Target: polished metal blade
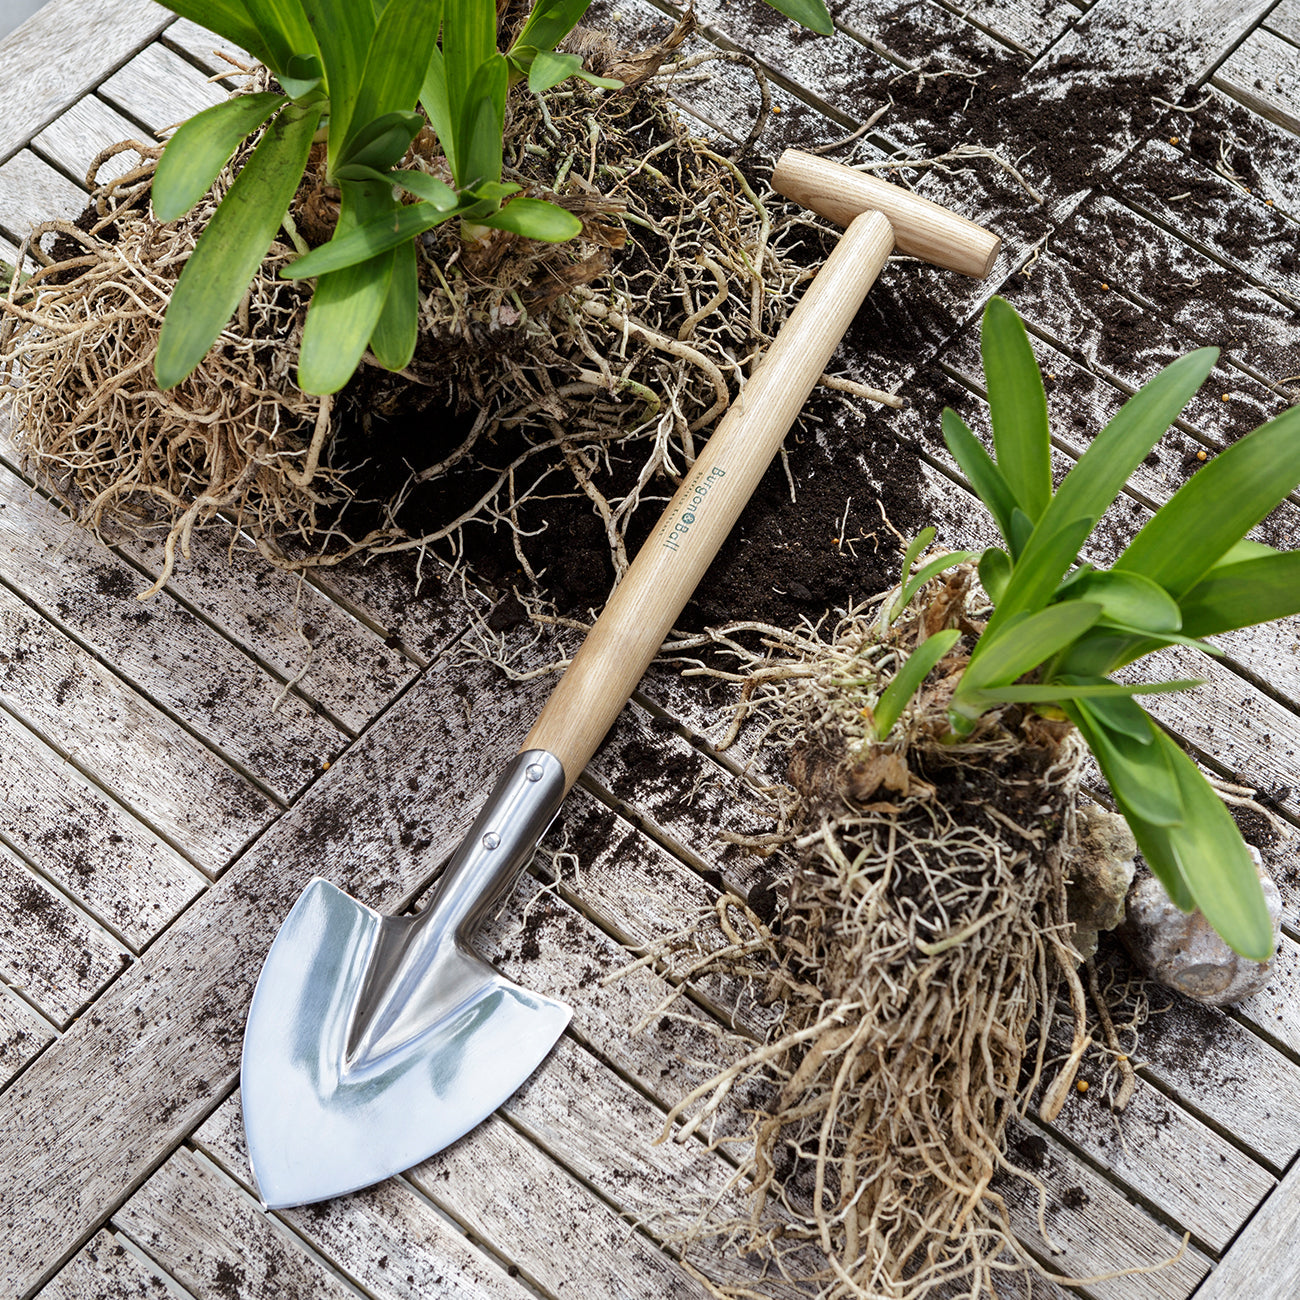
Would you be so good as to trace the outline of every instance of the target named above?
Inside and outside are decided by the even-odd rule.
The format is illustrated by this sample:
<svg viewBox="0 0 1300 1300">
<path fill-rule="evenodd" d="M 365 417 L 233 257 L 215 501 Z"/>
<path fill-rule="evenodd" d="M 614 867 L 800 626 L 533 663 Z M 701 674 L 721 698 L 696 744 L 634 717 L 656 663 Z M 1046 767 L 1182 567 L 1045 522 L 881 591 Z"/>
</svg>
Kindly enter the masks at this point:
<svg viewBox="0 0 1300 1300">
<path fill-rule="evenodd" d="M 401 1032 L 359 1034 L 377 971 L 389 970 L 415 920 L 381 915 L 320 878 L 305 890 L 279 932 L 258 981 L 246 1028 L 241 1075 L 243 1113 L 252 1169 L 262 1201 L 270 1208 L 304 1204 L 355 1191 L 406 1169 L 435 1154 L 484 1119 L 523 1084 L 552 1048 L 572 1015 L 567 1006 L 514 985 L 449 936 L 426 961 L 428 994 L 422 1005 L 407 999 Z"/>
</svg>

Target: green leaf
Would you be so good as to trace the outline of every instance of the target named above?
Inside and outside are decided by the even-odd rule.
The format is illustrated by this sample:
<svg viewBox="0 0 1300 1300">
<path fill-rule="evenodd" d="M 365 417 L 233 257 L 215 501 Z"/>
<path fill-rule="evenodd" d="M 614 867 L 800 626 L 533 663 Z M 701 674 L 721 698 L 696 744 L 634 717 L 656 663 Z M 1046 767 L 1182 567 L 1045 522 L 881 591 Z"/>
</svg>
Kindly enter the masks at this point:
<svg viewBox="0 0 1300 1300">
<path fill-rule="evenodd" d="M 378 169 L 385 169 L 392 166 L 404 156 L 412 141 L 422 128 L 424 123 L 420 113 L 412 111 L 393 111 L 370 120 L 353 135 L 338 155 L 339 168 L 356 165 Z M 341 178 L 341 171 L 335 170 L 335 176 Z"/>
<path fill-rule="evenodd" d="M 1222 802 L 1191 759 L 1164 732 L 1157 732 L 1157 744 L 1163 749 L 1177 781 L 1184 814 L 1182 824 L 1168 831 L 1168 841 L 1193 900 L 1210 924 L 1233 950 L 1252 961 L 1266 961 L 1273 953 L 1273 931 L 1259 878 L 1236 824 Z"/>
<path fill-rule="evenodd" d="M 366 260 L 320 276 L 304 324 L 297 383 L 304 392 L 322 395 L 338 391 L 352 376 L 379 323 L 389 295 L 395 254 L 391 247 Z M 388 185 L 345 181 L 340 183 L 341 205 L 336 237 L 345 237 L 365 222 L 391 220 L 400 211 Z"/>
<path fill-rule="evenodd" d="M 908 658 L 882 693 L 873 711 L 877 739 L 885 740 L 908 703 L 937 663 L 953 646 L 962 634 L 956 629 L 946 629 L 936 633 L 920 644 Z"/>
<path fill-rule="evenodd" d="M 503 153 L 503 128 L 508 79 L 508 66 L 501 54 L 493 54 L 480 67 L 465 95 L 456 127 L 458 160 L 461 171 L 455 176 L 459 189 L 470 189 L 501 180 Z"/>
<path fill-rule="evenodd" d="M 766 0 L 772 7 L 801 25 L 820 35 L 829 36 L 833 34 L 833 23 L 823 0 Z"/>
<path fill-rule="evenodd" d="M 1300 407 L 1295 407 L 1232 444 L 1200 470 L 1151 518 L 1116 562 L 1114 569 L 1141 573 L 1164 587 L 1175 599 L 1181 598 L 1300 482 Z"/>
<path fill-rule="evenodd" d="M 281 278 L 297 280 L 319 276 L 366 261 L 379 254 L 390 250 L 458 214 L 462 209 L 444 210 L 424 202 L 411 205 L 404 205 L 343 233 L 337 230 L 331 240 L 291 263 L 280 271 Z"/>
<path fill-rule="evenodd" d="M 495 6 L 479 0 L 444 0 L 442 55 L 451 120 L 449 125 L 456 138 L 455 150 L 457 163 L 463 170 L 452 169 L 459 188 L 465 188 L 474 180 L 474 173 L 465 166 L 464 117 L 467 106 L 483 89 L 476 85 L 482 66 L 497 55 Z M 528 42 L 542 48 L 542 42 Z"/>
<path fill-rule="evenodd" d="M 440 210 L 449 211 L 455 207 L 458 201 L 458 196 L 454 190 L 443 182 L 430 174 L 416 170 L 400 170 L 389 173 L 389 178 L 406 190 Z"/>
<path fill-rule="evenodd" d="M 1088 744 L 1114 796 L 1143 821 L 1155 826 L 1170 827 L 1180 824 L 1184 816 L 1179 786 L 1165 749 L 1156 742 L 1161 733 L 1143 712 L 1149 737 L 1141 741 L 1129 733 L 1112 729 L 1088 700 L 1069 701 L 1063 706 Z"/>
<path fill-rule="evenodd" d="M 254 25 L 242 0 L 167 0 L 166 8 L 179 16 L 197 23 L 247 51 L 265 65 L 274 69 L 273 56 Z"/>
<path fill-rule="evenodd" d="M 992 514 L 1004 539 L 1016 554 L 1012 537 L 1012 515 L 1016 505 L 1015 498 L 1006 480 L 983 446 L 960 417 L 948 407 L 941 413 L 942 430 L 946 445 L 974 490 Z"/>
<path fill-rule="evenodd" d="M 302 101 L 322 88 L 324 83 L 324 68 L 319 56 L 295 54 L 288 61 L 279 77 L 282 86 L 288 96 L 295 101 Z"/>
<path fill-rule="evenodd" d="M 1233 546 L 1216 562 L 1215 567 L 1238 563 L 1245 560 L 1277 554 L 1277 549 L 1248 539 L 1242 539 Z"/>
<path fill-rule="evenodd" d="M 370 349 L 379 363 L 390 371 L 401 371 L 411 362 L 418 340 L 419 289 L 416 251 L 413 243 L 408 241 L 394 249 L 392 276 L 383 309 L 370 340 Z"/>
<path fill-rule="evenodd" d="M 591 0 L 540 0 L 533 8 L 525 25 L 510 50 L 511 55 L 527 46 L 542 52 L 552 51 L 572 30 L 582 18 L 589 6 Z"/>
<path fill-rule="evenodd" d="M 897 617 L 916 593 L 932 578 L 952 567 L 976 558 L 978 552 L 963 551 L 948 553 L 930 560 L 917 571 L 902 588 L 895 604 L 891 619 Z"/>
<path fill-rule="evenodd" d="M 272 92 L 236 97 L 199 113 L 182 124 L 165 148 L 156 168 L 152 188 L 152 199 L 155 215 L 159 221 L 170 222 L 185 214 L 208 190 L 239 144 L 268 120 L 276 108 L 286 103 L 285 98 Z"/>
<path fill-rule="evenodd" d="M 582 59 L 576 55 L 551 53 L 540 49 L 534 55 L 528 70 L 528 86 L 530 91 L 537 94 L 552 88 L 582 69 Z"/>
<path fill-rule="evenodd" d="M 274 119 L 219 206 L 185 265 L 166 312 L 155 359 L 155 374 L 160 389 L 169 389 L 192 373 L 233 313 L 272 242 L 301 179 L 320 114 L 319 109 L 290 105 Z"/>
<path fill-rule="evenodd" d="M 1108 723 L 1112 720 L 1104 714 L 1104 704 L 1122 700 L 1130 700 L 1133 695 L 1171 693 L 1189 690 L 1204 684 L 1203 680 L 1185 679 L 1156 683 L 1132 684 L 1108 682 L 1104 683 L 1071 685 L 1063 683 L 1053 683 L 999 686 L 982 690 L 979 696 L 1001 702 L 1018 702 L 1038 704 L 1054 704 L 1083 699 L 1091 700 L 1099 715 Z M 1139 736 L 1140 743 L 1148 743 Z"/>
<path fill-rule="evenodd" d="M 322 56 L 329 93 L 330 113 L 328 170 L 333 173 L 337 152 L 346 137 L 354 108 L 367 53 L 375 28 L 375 14 L 370 5 L 350 0 L 302 0 L 304 11 L 315 35 Z"/>
<path fill-rule="evenodd" d="M 1243 628 L 1300 613 L 1300 551 L 1287 551 L 1213 568 L 1180 601 L 1184 632 L 1201 637 Z"/>
<path fill-rule="evenodd" d="M 980 560 L 978 569 L 980 580 L 990 598 L 996 605 L 1001 599 L 1011 575 L 1012 569 L 1010 558 L 1005 551 L 995 547 L 986 548 Z"/>
<path fill-rule="evenodd" d="M 1017 556 L 1022 555 L 1033 533 L 1034 524 L 1029 515 L 1017 505 L 1012 511 L 1010 523 L 1012 553 Z"/>
<path fill-rule="evenodd" d="M 338 161 L 361 161 L 355 154 L 354 140 L 366 131 L 368 124 L 402 112 L 418 122 L 403 147 L 403 152 L 424 124 L 419 115 L 412 112 L 419 98 L 437 39 L 443 6 L 436 0 L 390 0 L 379 16 L 364 62 L 349 125 L 347 142 L 338 154 Z M 489 4 L 487 9 L 495 26 L 495 7 Z M 390 165 L 398 159 L 394 158 L 377 165 Z"/>
<path fill-rule="evenodd" d="M 1126 819 L 1144 859 L 1175 905 L 1185 912 L 1190 912 L 1196 906 L 1191 892 L 1183 876 L 1172 841 L 1173 828 L 1145 821 L 1111 789 L 1117 809 Z"/>
<path fill-rule="evenodd" d="M 497 212 L 485 217 L 475 218 L 480 225 L 506 230 L 531 239 L 559 244 L 573 238 L 582 230 L 582 222 L 569 211 L 555 204 L 530 198 L 517 198 L 508 203 Z"/>
<path fill-rule="evenodd" d="M 1178 604 L 1162 587 L 1139 574 L 1092 570 L 1071 583 L 1068 589 L 1068 598 L 1094 601 L 1102 605 L 1104 623 L 1139 631 L 1146 634 L 1176 632 L 1181 629 L 1182 621 Z"/>
<path fill-rule="evenodd" d="M 981 334 L 981 347 L 992 422 L 996 462 L 1021 508 L 1033 523 L 1041 517 L 1052 495 L 1049 425 L 1045 394 L 1037 362 L 1020 317 L 1005 300 L 994 295 L 984 311 Z"/>
<path fill-rule="evenodd" d="M 319 48 L 300 0 L 250 0 L 246 10 L 270 56 L 269 65 L 284 85 L 286 76 L 293 80 L 291 65 L 294 58 L 299 56 L 308 58 L 319 57 Z M 200 17 L 198 21 L 208 26 L 205 18 Z"/>
<path fill-rule="evenodd" d="M 1009 684 L 1038 666 L 1089 628 L 1100 616 L 1102 606 L 1087 602 L 1068 602 L 1043 609 L 1018 621 L 994 638 L 986 631 L 981 637 L 954 696 L 954 704 L 971 700 L 989 688 Z"/>
<path fill-rule="evenodd" d="M 905 585 L 913 567 L 919 557 L 934 540 L 938 531 L 932 526 L 927 526 L 920 531 L 908 544 L 905 550 L 901 566 L 900 585 Z"/>
<path fill-rule="evenodd" d="M 426 113 L 442 147 L 453 177 L 460 176 L 460 171 L 445 63 L 441 50 L 434 46 L 420 93 L 420 102 Z"/>
</svg>

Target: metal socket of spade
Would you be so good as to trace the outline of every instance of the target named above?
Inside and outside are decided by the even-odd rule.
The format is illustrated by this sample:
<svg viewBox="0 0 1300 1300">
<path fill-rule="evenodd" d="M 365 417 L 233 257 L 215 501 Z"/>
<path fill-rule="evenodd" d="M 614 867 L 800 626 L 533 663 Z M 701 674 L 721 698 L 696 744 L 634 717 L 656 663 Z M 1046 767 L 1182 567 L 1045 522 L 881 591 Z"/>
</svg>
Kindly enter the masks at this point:
<svg viewBox="0 0 1300 1300">
<path fill-rule="evenodd" d="M 774 187 L 847 230 L 698 457 L 439 879 L 430 903 L 416 915 L 383 916 L 319 877 L 308 886 L 279 930 L 257 983 L 246 1027 L 241 1076 L 244 1121 L 254 1176 L 264 1204 L 281 1207 L 318 1201 L 368 1186 L 424 1160 L 473 1128 L 521 1086 L 549 1052 L 571 1018 L 568 1006 L 507 980 L 475 953 L 472 940 L 483 919 L 506 897 L 565 796 L 631 694 L 743 509 L 892 250 L 983 279 L 996 260 L 1000 239 L 955 213 L 895 186 L 810 155 L 788 150 L 774 172 Z"/>
</svg>

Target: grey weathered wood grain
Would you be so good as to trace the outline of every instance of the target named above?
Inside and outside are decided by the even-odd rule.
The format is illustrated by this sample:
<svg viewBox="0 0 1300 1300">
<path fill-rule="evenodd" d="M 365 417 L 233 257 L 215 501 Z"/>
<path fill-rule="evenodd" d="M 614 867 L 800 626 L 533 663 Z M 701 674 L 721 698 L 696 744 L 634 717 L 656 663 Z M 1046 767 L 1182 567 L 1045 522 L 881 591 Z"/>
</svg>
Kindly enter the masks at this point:
<svg viewBox="0 0 1300 1300">
<path fill-rule="evenodd" d="M 1292 132 L 1300 134 L 1300 74 L 1297 70 L 1297 47 L 1266 30 L 1261 29 L 1254 32 L 1216 72 L 1212 83 L 1247 107 Z"/>
<path fill-rule="evenodd" d="M 265 795 L 127 685 L 90 654 L 63 638 L 55 628 L 8 590 L 0 586 L 0 644 L 6 645 L 6 661 L 0 664 L 0 699 L 5 707 L 113 793 L 211 875 L 219 872 L 233 854 L 275 814 L 277 808 Z"/>
<path fill-rule="evenodd" d="M 42 1300 L 122 1300 L 175 1300 L 177 1284 L 150 1267 L 109 1231 L 101 1231 L 76 1254 L 41 1293 Z"/>
<path fill-rule="evenodd" d="M 166 593 L 143 605 L 134 596 L 147 586 L 140 574 L 0 465 L 0 551 L 5 557 L 5 582 L 134 685 L 141 693 L 182 719 L 208 743 L 261 780 L 287 801 L 320 770 L 320 765 L 345 741 L 345 736 L 271 675 Z"/>
<path fill-rule="evenodd" d="M 280 1211 L 279 1216 L 312 1248 L 335 1263 L 370 1294 L 402 1300 L 425 1300 L 432 1287 L 463 1300 L 526 1300 L 534 1294 L 506 1271 L 506 1266 L 480 1246 L 473 1243 L 444 1216 L 433 1209 L 405 1180 L 397 1178 L 346 1197 L 307 1207 Z M 237 1180 L 248 1184 L 248 1163 L 238 1096 L 236 1092 L 193 1134 L 196 1145 Z"/>
<path fill-rule="evenodd" d="M 0 941 L 0 978 L 31 1001 L 60 1028 L 130 961 L 130 954 L 94 924 L 92 920 L 27 869 L 13 854 L 0 844 Z"/>
<path fill-rule="evenodd" d="M 212 83 L 188 61 L 157 42 L 148 46 L 98 87 L 98 94 L 119 110 L 142 123 L 155 135 L 159 135 L 201 110 L 224 101 L 229 93 L 220 85 Z"/>
<path fill-rule="evenodd" d="M 1264 1034 L 1278 1041 L 1291 1051 L 1300 1055 L 1300 991 L 1300 945 L 1284 934 L 1279 944 L 1274 977 L 1266 988 L 1233 1008 L 1233 1015 Z"/>
<path fill-rule="evenodd" d="M 203 875 L 174 849 L 13 717 L 0 708 L 0 838 L 137 952 L 207 885 Z"/>
<path fill-rule="evenodd" d="M 52 161 L 77 180 L 89 184 L 88 171 L 99 152 L 122 141 L 136 140 L 146 145 L 156 144 L 155 140 L 137 124 L 124 117 L 105 102 L 94 95 L 87 95 L 72 104 L 31 141 L 33 150 Z M 99 182 L 117 178 L 140 164 L 139 156 L 133 152 L 124 152 L 108 160 L 95 175 Z"/>
<path fill-rule="evenodd" d="M 57 1036 L 54 1027 L 0 983 L 0 1087 L 4 1086 L 29 1061 Z"/>
<path fill-rule="evenodd" d="M 1079 16 L 1079 9 L 1067 0 L 941 0 L 945 7 L 1029 54 L 1036 56 L 1065 31 Z"/>
<path fill-rule="evenodd" d="M 1300 4 L 1295 0 L 1281 0 L 1268 13 L 1264 21 L 1264 26 L 1293 44 L 1300 46 Z"/>
<path fill-rule="evenodd" d="M 250 67 L 256 62 L 246 50 L 186 18 L 179 18 L 166 29 L 163 38 L 164 44 L 174 47 L 201 65 L 210 73 L 232 74 L 238 82 L 240 76 L 239 69 L 220 55 L 225 54 Z"/>
<path fill-rule="evenodd" d="M 1234 1300 L 1248 1295 L 1253 1300 L 1291 1300 L 1300 1288 L 1300 1253 L 1295 1246 L 1300 1232 L 1300 1165 L 1296 1165 L 1262 1205 L 1225 1257 L 1196 1294 L 1197 1300 Z"/>
<path fill-rule="evenodd" d="M 28 235 L 33 225 L 48 219 L 72 220 L 82 211 L 87 201 L 87 193 L 29 150 L 23 150 L 0 166 L 0 226 L 13 242 L 21 243 Z"/>
<path fill-rule="evenodd" d="M 358 1300 L 362 1293 L 312 1255 L 271 1216 L 262 1211 L 256 1202 L 197 1154 L 184 1148 L 176 1152 L 114 1217 L 114 1226 L 128 1235 L 198 1300 L 228 1300 L 232 1296 L 310 1295 L 325 1300 Z"/>
<path fill-rule="evenodd" d="M 172 22 L 174 16 L 151 0 L 100 0 L 91 7 L 82 0 L 50 0 L 23 26 L 20 39 L 15 35 L 0 43 L 0 159 L 10 156 Z"/>
</svg>

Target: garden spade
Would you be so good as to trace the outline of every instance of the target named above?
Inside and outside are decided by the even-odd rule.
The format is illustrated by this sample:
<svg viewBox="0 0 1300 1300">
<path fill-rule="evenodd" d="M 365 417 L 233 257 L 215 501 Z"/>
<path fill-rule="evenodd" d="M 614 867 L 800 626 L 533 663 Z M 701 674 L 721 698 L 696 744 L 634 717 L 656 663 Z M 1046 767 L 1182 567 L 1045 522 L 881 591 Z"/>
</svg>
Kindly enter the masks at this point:
<svg viewBox="0 0 1300 1300">
<path fill-rule="evenodd" d="M 505 897 L 573 784 L 636 686 L 740 514 L 892 250 L 980 278 L 988 276 L 999 249 L 998 238 L 960 216 L 897 187 L 814 156 L 788 151 L 773 174 L 777 190 L 848 228 L 690 470 L 441 876 L 430 903 L 416 915 L 383 916 L 320 878 L 309 884 L 272 944 L 254 994 L 246 1029 L 242 1066 L 243 1115 L 254 1177 L 265 1205 L 280 1207 L 317 1201 L 362 1188 L 425 1160 L 474 1127 L 520 1087 L 548 1053 L 571 1017 L 569 1007 L 503 979 L 471 946 L 478 926 Z"/>
</svg>

